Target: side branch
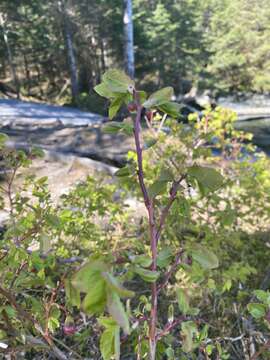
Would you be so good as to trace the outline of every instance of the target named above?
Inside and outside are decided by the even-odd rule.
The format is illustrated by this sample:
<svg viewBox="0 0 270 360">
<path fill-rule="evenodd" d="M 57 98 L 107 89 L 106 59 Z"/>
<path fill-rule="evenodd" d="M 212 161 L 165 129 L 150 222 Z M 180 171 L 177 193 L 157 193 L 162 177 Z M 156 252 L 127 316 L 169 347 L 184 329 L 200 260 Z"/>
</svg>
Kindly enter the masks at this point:
<svg viewBox="0 0 270 360">
<path fill-rule="evenodd" d="M 182 323 L 182 322 L 187 320 L 187 317 L 184 315 L 181 316 L 172 322 L 167 324 L 163 330 L 159 333 L 157 335 L 157 340 L 161 339 L 162 337 L 167 335 L 176 327 Z"/>
<path fill-rule="evenodd" d="M 4 289 L 4 288 L 0 287 L 0 294 L 5 297 L 10 304 L 17 312 L 19 316 L 22 320 L 26 320 L 33 324 L 35 328 L 42 336 L 46 342 L 50 347 L 56 358 L 60 360 L 68 360 L 66 356 L 61 350 L 57 348 L 49 336 L 46 335 L 37 321 L 22 307 L 18 304 L 15 298 L 11 293 Z"/>
<path fill-rule="evenodd" d="M 183 175 L 178 181 L 174 181 L 174 182 L 171 188 L 170 193 L 169 199 L 167 204 L 164 208 L 161 214 L 160 219 L 159 225 L 156 236 L 157 241 L 157 243 L 159 239 L 162 231 L 165 225 L 165 222 L 170 210 L 172 205 L 176 198 L 176 196 L 180 186 L 180 184 L 184 179 L 186 176 L 187 175 Z"/>
<path fill-rule="evenodd" d="M 175 272 L 177 268 L 177 267 L 181 262 L 181 257 L 184 252 L 184 250 L 180 250 L 177 254 L 175 258 L 175 260 L 171 267 L 165 274 L 164 280 L 162 284 L 160 284 L 157 290 L 158 294 L 163 288 L 165 288 L 169 281 L 171 277 Z"/>
</svg>

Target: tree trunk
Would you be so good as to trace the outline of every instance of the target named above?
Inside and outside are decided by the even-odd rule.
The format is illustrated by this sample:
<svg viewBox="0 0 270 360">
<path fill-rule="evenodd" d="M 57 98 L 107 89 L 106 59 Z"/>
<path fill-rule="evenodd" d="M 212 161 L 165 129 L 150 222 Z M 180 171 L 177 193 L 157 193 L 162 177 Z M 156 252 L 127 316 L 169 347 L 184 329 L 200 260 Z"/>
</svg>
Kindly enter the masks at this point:
<svg viewBox="0 0 270 360">
<path fill-rule="evenodd" d="M 100 40 L 101 57 L 101 67 L 102 73 L 104 73 L 106 68 L 105 54 L 104 43 L 102 37 Z"/>
<path fill-rule="evenodd" d="M 16 71 L 16 69 L 15 65 L 13 61 L 13 56 L 9 41 L 7 31 L 5 26 L 5 22 L 3 14 L 0 13 L 0 24 L 2 28 L 4 41 L 7 49 L 8 56 L 8 60 L 11 72 L 13 79 L 14 85 L 18 100 L 20 97 L 20 86 Z"/>
<path fill-rule="evenodd" d="M 134 48 L 133 29 L 132 8 L 132 0 L 124 0 L 124 16 L 123 20 L 124 24 L 124 37 L 125 59 L 125 68 L 128 75 L 132 78 L 134 78 L 135 73 L 134 62 L 135 64 L 134 57 Z"/>
<path fill-rule="evenodd" d="M 42 82 L 40 69 L 38 64 L 36 63 L 35 65 L 36 75 L 37 73 L 38 85 L 41 98 L 42 96 L 43 98 L 44 94 L 42 86 Z"/>
<path fill-rule="evenodd" d="M 77 65 L 75 55 L 73 43 L 70 27 L 68 15 L 65 6 L 64 1 L 60 1 L 60 10 L 62 15 L 63 23 L 63 31 L 66 44 L 67 55 L 68 59 L 70 73 L 71 83 L 72 98 L 75 100 L 79 94 L 78 77 Z"/>
<path fill-rule="evenodd" d="M 31 90 L 31 77 L 30 73 L 29 64 L 27 59 L 27 55 L 25 53 L 23 54 L 24 60 L 25 74 L 27 81 L 27 86 L 26 84 L 28 95 L 29 97 Z"/>
</svg>

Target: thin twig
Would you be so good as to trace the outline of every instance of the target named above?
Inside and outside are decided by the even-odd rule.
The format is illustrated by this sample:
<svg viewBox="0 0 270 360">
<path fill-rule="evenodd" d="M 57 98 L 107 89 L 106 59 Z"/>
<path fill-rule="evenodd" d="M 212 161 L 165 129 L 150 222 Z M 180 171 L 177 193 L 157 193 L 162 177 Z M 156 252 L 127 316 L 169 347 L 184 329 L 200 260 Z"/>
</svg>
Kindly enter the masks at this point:
<svg viewBox="0 0 270 360">
<path fill-rule="evenodd" d="M 50 347 L 57 359 L 62 360 L 68 360 L 64 353 L 62 353 L 62 351 L 56 347 L 52 340 L 47 336 L 46 335 L 39 324 L 34 317 L 25 310 L 17 302 L 14 296 L 9 292 L 0 286 L 0 294 L 1 294 L 7 299 L 10 304 L 17 312 L 19 316 L 22 320 L 26 320 L 33 324 L 35 328 L 42 336 L 46 342 Z"/>
<path fill-rule="evenodd" d="M 160 292 L 168 283 L 171 277 L 176 270 L 181 260 L 181 257 L 184 251 L 185 250 L 180 250 L 176 255 L 175 260 L 170 269 L 165 275 L 163 283 L 158 286 L 157 292 L 160 293 Z"/>
<path fill-rule="evenodd" d="M 172 331 L 175 327 L 181 324 L 182 322 L 187 320 L 187 317 L 183 315 L 182 316 L 178 318 L 172 322 L 167 324 L 161 332 L 157 334 L 157 339 L 159 339 L 163 337 L 164 336 L 168 335 L 168 333 Z"/>
<path fill-rule="evenodd" d="M 138 172 L 138 176 L 139 182 L 143 196 L 145 204 L 147 208 L 148 209 L 150 205 L 150 200 L 146 187 L 144 180 L 144 174 L 142 162 L 142 148 L 140 142 L 140 125 L 142 110 L 142 106 L 140 103 L 139 96 L 135 90 L 134 95 L 134 96 L 137 106 L 137 111 L 136 118 L 134 124 L 134 134 L 136 149 L 137 156 Z"/>
<path fill-rule="evenodd" d="M 161 131 L 165 121 L 167 117 L 167 116 L 166 112 L 163 116 L 157 131 L 157 133 L 161 133 L 159 132 Z"/>
<path fill-rule="evenodd" d="M 165 221 L 172 206 L 176 198 L 176 196 L 180 186 L 180 184 L 184 179 L 186 176 L 187 175 L 182 175 L 179 180 L 174 182 L 171 188 L 170 193 L 169 199 L 167 204 L 163 210 L 161 214 L 160 219 L 159 226 L 157 232 L 157 241 L 159 240 L 161 233 L 165 225 Z"/>
<path fill-rule="evenodd" d="M 270 339 L 254 354 L 250 359 L 250 360 L 254 360 L 258 359 L 258 358 L 265 350 L 269 350 L 270 348 Z"/>
</svg>

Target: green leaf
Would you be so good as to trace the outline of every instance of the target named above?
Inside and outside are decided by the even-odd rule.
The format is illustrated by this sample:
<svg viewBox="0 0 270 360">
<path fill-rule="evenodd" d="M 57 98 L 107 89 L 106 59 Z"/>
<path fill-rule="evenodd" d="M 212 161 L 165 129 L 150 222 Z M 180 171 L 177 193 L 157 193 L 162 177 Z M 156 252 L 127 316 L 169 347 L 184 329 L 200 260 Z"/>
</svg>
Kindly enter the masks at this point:
<svg viewBox="0 0 270 360">
<path fill-rule="evenodd" d="M 59 217 L 53 214 L 47 214 L 46 219 L 48 223 L 51 227 L 59 228 L 60 226 L 60 221 Z"/>
<path fill-rule="evenodd" d="M 118 326 L 119 327 L 115 327 L 114 334 L 114 352 L 115 360 L 120 360 L 120 327 Z"/>
<path fill-rule="evenodd" d="M 45 155 L 44 151 L 41 148 L 35 147 L 33 149 L 32 147 L 31 154 L 34 156 L 39 158 L 43 158 Z M 1 144 L 1 139 L 0 142 Z"/>
<path fill-rule="evenodd" d="M 173 88 L 171 87 L 166 87 L 154 93 L 143 103 L 143 106 L 146 108 L 151 108 L 159 106 L 164 104 L 170 102 L 171 99 L 174 93 Z"/>
<path fill-rule="evenodd" d="M 222 290 L 223 292 L 227 291 L 231 291 L 230 290 L 232 286 L 232 281 L 231 279 L 227 279 L 224 284 Z"/>
<path fill-rule="evenodd" d="M 190 307 L 189 302 L 189 298 L 185 289 L 181 288 L 177 288 L 176 291 L 177 298 L 179 309 L 184 315 L 188 314 Z"/>
<path fill-rule="evenodd" d="M 173 102 L 167 102 L 163 104 L 158 106 L 158 108 L 160 111 L 165 113 L 174 118 L 178 118 L 180 115 L 180 111 L 182 106 L 180 104 Z"/>
<path fill-rule="evenodd" d="M 118 98 L 114 98 L 111 103 L 109 107 L 109 118 L 112 119 L 117 113 L 123 103 L 123 97 L 116 97 Z"/>
<path fill-rule="evenodd" d="M 214 349 L 214 346 L 210 344 L 206 346 L 206 349 L 207 355 L 211 355 Z"/>
<path fill-rule="evenodd" d="M 172 253 L 172 249 L 169 247 L 165 247 L 158 253 L 157 262 L 158 267 L 163 268 L 168 266 L 169 265 L 173 255 Z"/>
<path fill-rule="evenodd" d="M 163 182 L 169 182 L 174 180 L 174 177 L 170 169 L 166 168 L 162 168 L 159 175 L 158 181 Z"/>
<path fill-rule="evenodd" d="M 86 314 L 93 315 L 93 314 L 102 312 L 104 310 L 106 303 L 106 283 L 104 279 L 100 277 L 96 277 L 94 282 L 91 285 L 83 301 L 82 306 L 83 309 Z"/>
<path fill-rule="evenodd" d="M 109 317 L 100 317 L 98 320 L 99 324 L 106 328 L 108 328 L 118 326 L 116 321 L 113 318 Z"/>
<path fill-rule="evenodd" d="M 112 92 L 105 83 L 102 83 L 94 87 L 94 89 L 99 95 L 108 99 L 114 98 L 115 96 L 115 92 Z"/>
<path fill-rule="evenodd" d="M 137 256 L 132 256 L 130 257 L 133 263 L 142 267 L 147 268 L 152 264 L 152 260 L 150 256 L 146 255 L 135 255 Z"/>
<path fill-rule="evenodd" d="M 48 326 L 50 331 L 53 332 L 58 328 L 59 328 L 60 324 L 59 319 L 61 315 L 61 311 L 59 309 L 57 305 L 53 305 L 50 311 L 48 322 Z"/>
<path fill-rule="evenodd" d="M 107 305 L 108 311 L 109 313 L 112 317 L 123 330 L 125 334 L 129 334 L 130 332 L 129 322 L 128 317 L 125 310 L 120 298 L 116 292 L 109 292 L 107 298 Z"/>
<path fill-rule="evenodd" d="M 201 341 L 205 340 L 208 336 L 209 325 L 207 324 L 206 323 L 200 331 L 199 338 L 200 342 Z"/>
<path fill-rule="evenodd" d="M 120 360 L 120 328 L 116 322 L 111 318 L 107 318 L 103 317 L 98 320 L 101 325 L 105 327 L 105 330 L 101 336 L 100 341 L 100 349 L 102 356 L 104 360 L 110 360 L 114 355 L 115 360 Z"/>
<path fill-rule="evenodd" d="M 71 281 L 73 286 L 82 292 L 86 293 L 90 292 L 94 284 L 104 279 L 101 276 L 101 272 L 109 270 L 107 266 L 103 261 L 99 260 L 94 260 L 85 264 L 78 272 L 74 274 Z"/>
<path fill-rule="evenodd" d="M 7 338 L 8 337 L 7 333 L 3 330 L 0 329 L 0 340 L 3 340 Z"/>
<path fill-rule="evenodd" d="M 190 308 L 188 311 L 188 315 L 195 316 L 196 316 L 200 313 L 200 309 L 198 308 Z"/>
<path fill-rule="evenodd" d="M 6 134 L 0 133 L 0 149 L 3 149 L 5 147 L 6 143 L 7 142 L 9 138 Z"/>
<path fill-rule="evenodd" d="M 133 125 L 128 123 L 122 122 L 110 122 L 103 127 L 103 132 L 110 134 L 114 134 L 120 131 L 121 131 L 127 135 L 132 135 L 133 133 Z"/>
<path fill-rule="evenodd" d="M 170 169 L 164 168 L 162 168 L 159 175 L 158 179 L 151 185 L 150 186 L 148 190 L 149 194 L 149 196 L 153 198 L 163 193 L 167 190 L 167 183 L 173 181 L 174 178 L 172 173 Z"/>
<path fill-rule="evenodd" d="M 134 267 L 134 272 L 138 274 L 144 281 L 152 283 L 156 281 L 159 278 L 160 274 L 158 271 L 153 271 L 141 268 L 137 266 Z"/>
<path fill-rule="evenodd" d="M 133 94 L 129 93 L 125 93 L 127 94 L 122 94 L 123 98 L 123 102 L 126 106 L 132 102 L 133 102 Z"/>
<path fill-rule="evenodd" d="M 132 124 L 131 123 L 123 122 L 122 125 L 122 132 L 127 135 L 129 136 L 133 135 L 133 132 L 134 128 Z"/>
<path fill-rule="evenodd" d="M 122 131 L 122 123 L 115 122 L 111 122 L 107 124 L 102 128 L 103 132 L 110 134 L 114 134 L 120 131 L 121 129 Z"/>
<path fill-rule="evenodd" d="M 1 146 L 5 144 L 6 142 L 7 140 L 8 142 L 9 137 L 5 134 L 4 133 L 0 133 L 0 144 Z"/>
<path fill-rule="evenodd" d="M 148 190 L 149 196 L 152 198 L 154 198 L 159 195 L 165 192 L 167 188 L 167 181 L 161 181 L 157 180 L 151 185 L 150 186 Z"/>
<path fill-rule="evenodd" d="M 147 93 L 144 91 L 138 91 L 139 96 L 140 100 L 141 103 L 145 102 L 147 98 Z"/>
<path fill-rule="evenodd" d="M 158 140 L 155 138 L 148 138 L 150 139 L 146 139 L 144 144 L 144 148 L 147 149 L 151 148 L 153 146 L 157 143 Z"/>
<path fill-rule="evenodd" d="M 15 318 L 16 320 L 17 316 L 17 313 L 15 309 L 9 305 L 7 305 L 3 307 L 2 306 L 1 313 L 3 309 L 4 311 L 5 309 L 6 314 L 7 312 L 8 317 L 13 318 L 11 319 Z"/>
<path fill-rule="evenodd" d="M 219 266 L 219 262 L 217 256 L 211 251 L 200 245 L 196 245 L 191 251 L 191 255 L 193 259 L 194 260 L 198 262 L 203 268 L 208 269 L 213 269 L 218 267 Z"/>
<path fill-rule="evenodd" d="M 264 317 L 266 313 L 266 306 L 264 304 L 256 303 L 251 303 L 247 305 L 248 310 L 252 316 L 256 319 L 258 319 Z"/>
<path fill-rule="evenodd" d="M 131 171 L 129 170 L 131 170 L 129 166 L 124 166 L 126 167 L 123 167 L 118 170 L 114 173 L 115 176 L 120 177 L 126 177 L 132 175 Z"/>
<path fill-rule="evenodd" d="M 110 289 L 118 294 L 121 298 L 124 297 L 132 297 L 135 295 L 134 292 L 127 289 L 122 286 L 118 280 L 118 279 L 108 272 L 103 272 L 102 275 L 105 280 L 106 283 Z"/>
<path fill-rule="evenodd" d="M 58 306 L 58 305 L 55 304 L 51 307 L 50 312 L 50 316 L 54 318 L 59 319 L 61 315 L 61 312 Z"/>
<path fill-rule="evenodd" d="M 189 353 L 194 349 L 193 336 L 197 333 L 197 329 L 196 324 L 192 321 L 185 321 L 187 322 L 182 322 L 181 326 L 182 330 L 181 332 L 182 340 L 182 348 L 184 352 Z"/>
<path fill-rule="evenodd" d="M 59 320 L 53 317 L 49 317 L 48 322 L 48 327 L 51 332 L 54 333 L 57 328 L 59 328 L 60 325 Z"/>
<path fill-rule="evenodd" d="M 87 294 L 84 299 L 82 304 L 82 308 L 85 313 L 89 315 L 98 315 L 104 312 L 106 307 L 106 298 L 102 299 L 102 301 L 94 303 L 91 303 L 91 294 Z"/>
<path fill-rule="evenodd" d="M 165 353 L 167 357 L 167 360 L 173 360 L 175 359 L 175 355 L 174 351 L 172 347 L 168 347 L 170 348 L 167 348 Z"/>
<path fill-rule="evenodd" d="M 65 284 L 65 291 L 67 299 L 67 301 L 71 306 L 75 306 L 78 308 L 80 308 L 80 304 L 81 302 L 80 297 L 80 293 L 76 288 L 72 286 L 71 279 L 66 279 Z"/>
<path fill-rule="evenodd" d="M 111 359 L 114 354 L 114 349 L 115 343 L 114 345 L 115 337 L 115 328 L 113 327 L 106 329 L 102 334 L 100 338 L 100 349 L 102 356 L 104 360 L 111 360 Z"/>
<path fill-rule="evenodd" d="M 134 88 L 134 81 L 127 76 L 123 71 L 115 69 L 111 69 L 111 70 L 106 71 L 102 78 L 103 82 L 105 83 L 109 90 L 113 92 L 124 93 L 128 92 L 132 93 Z"/>
<path fill-rule="evenodd" d="M 198 166 L 196 165 L 191 167 L 188 170 L 189 175 L 197 180 L 199 184 L 211 191 L 214 191 L 221 187 L 223 183 L 223 177 L 219 172 L 212 168 Z"/>
<path fill-rule="evenodd" d="M 132 163 L 121 168 L 114 173 L 115 176 L 120 177 L 126 177 L 134 175 L 136 172 L 136 168 L 134 164 Z"/>
<path fill-rule="evenodd" d="M 259 300 L 264 303 L 270 306 L 270 292 L 268 291 L 259 290 L 255 290 L 254 293 L 255 295 L 258 299 Z"/>
<path fill-rule="evenodd" d="M 174 318 L 174 305 L 171 303 L 168 308 L 168 317 L 167 315 L 168 319 L 168 322 L 171 323 L 173 322 Z"/>
</svg>

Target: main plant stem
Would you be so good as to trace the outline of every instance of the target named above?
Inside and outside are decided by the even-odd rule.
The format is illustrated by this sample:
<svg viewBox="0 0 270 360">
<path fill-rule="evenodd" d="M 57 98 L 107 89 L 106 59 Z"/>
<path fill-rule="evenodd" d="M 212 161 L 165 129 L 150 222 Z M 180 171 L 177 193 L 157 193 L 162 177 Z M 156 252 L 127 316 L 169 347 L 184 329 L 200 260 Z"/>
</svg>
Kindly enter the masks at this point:
<svg viewBox="0 0 270 360">
<path fill-rule="evenodd" d="M 134 124 L 134 135 L 136 148 L 138 169 L 138 178 L 148 215 L 149 229 L 152 260 L 151 268 L 153 272 L 157 270 L 157 227 L 155 222 L 154 205 L 153 199 L 150 198 L 144 181 L 143 161 L 142 152 L 142 148 L 140 142 L 141 119 L 142 113 L 142 106 L 140 102 L 139 95 L 135 90 L 134 93 L 134 100 L 137 106 L 137 112 Z M 157 283 L 156 281 L 152 284 L 151 291 L 151 316 L 149 322 L 149 348 L 150 346 L 149 359 L 151 360 L 155 360 L 157 339 L 156 333 L 157 321 L 157 314 L 158 298 Z"/>
</svg>

